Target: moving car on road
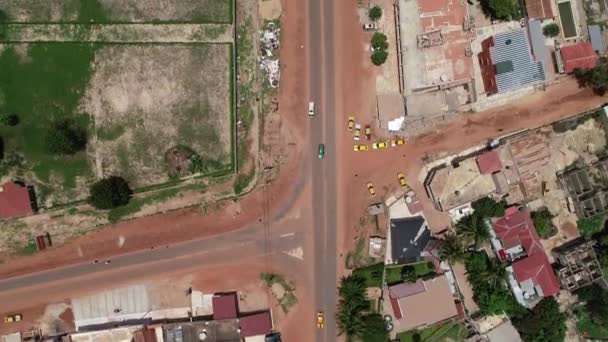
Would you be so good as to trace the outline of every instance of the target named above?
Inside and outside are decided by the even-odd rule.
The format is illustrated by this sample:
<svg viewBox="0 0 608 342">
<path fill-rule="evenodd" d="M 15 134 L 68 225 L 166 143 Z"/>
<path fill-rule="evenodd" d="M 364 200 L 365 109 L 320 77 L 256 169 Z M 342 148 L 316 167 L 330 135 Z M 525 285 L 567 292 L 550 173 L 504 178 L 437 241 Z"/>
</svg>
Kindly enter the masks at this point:
<svg viewBox="0 0 608 342">
<path fill-rule="evenodd" d="M 375 196 L 375 190 L 373 184 L 374 183 L 368 182 L 367 184 L 367 188 L 369 192 L 371 197 Z"/>
<path fill-rule="evenodd" d="M 354 127 L 355 123 L 355 119 L 354 116 L 349 116 L 348 121 L 348 131 L 352 131 Z"/>
<path fill-rule="evenodd" d="M 397 176 L 400 184 L 403 189 L 407 188 L 407 185 L 404 174 L 399 172 Z"/>
<path fill-rule="evenodd" d="M 308 112 L 309 117 L 313 117 L 315 114 L 315 106 L 314 102 L 311 101 L 310 103 L 309 101 Z"/>
<path fill-rule="evenodd" d="M 320 311 L 317 314 L 317 326 L 319 329 L 323 329 L 324 327 L 324 313 Z"/>
<path fill-rule="evenodd" d="M 354 147 L 354 151 L 368 151 L 368 146 L 365 144 L 355 144 Z"/>
<path fill-rule="evenodd" d="M 9 323 L 18 322 L 22 320 L 22 315 L 20 314 L 14 314 L 10 315 L 4 316 L 4 323 Z"/>
<path fill-rule="evenodd" d="M 367 140 L 370 140 L 371 138 L 371 129 L 370 125 L 366 125 L 365 128 L 365 135 Z"/>
<path fill-rule="evenodd" d="M 324 144 L 319 144 L 318 151 L 318 158 L 321 160 L 325 159 L 324 158 Z"/>
<path fill-rule="evenodd" d="M 355 126 L 355 130 L 354 139 L 355 141 L 359 141 L 360 140 L 361 130 L 361 126 L 360 124 L 356 124 Z"/>
</svg>

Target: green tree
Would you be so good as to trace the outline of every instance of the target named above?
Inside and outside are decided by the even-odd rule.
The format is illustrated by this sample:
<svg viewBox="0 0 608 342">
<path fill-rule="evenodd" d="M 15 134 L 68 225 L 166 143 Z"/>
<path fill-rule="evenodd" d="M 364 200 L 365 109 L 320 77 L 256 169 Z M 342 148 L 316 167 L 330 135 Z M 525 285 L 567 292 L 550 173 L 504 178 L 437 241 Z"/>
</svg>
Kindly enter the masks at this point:
<svg viewBox="0 0 608 342">
<path fill-rule="evenodd" d="M 109 209 L 121 206 L 126 205 L 129 201 L 133 192 L 130 188 L 126 180 L 117 176 L 110 176 L 110 177 L 102 179 L 93 184 L 90 189 L 90 195 L 89 202 L 98 209 Z"/>
<path fill-rule="evenodd" d="M 388 40 L 386 35 L 382 33 L 378 32 L 376 32 L 372 37 L 371 41 L 371 45 L 376 51 L 376 49 L 385 50 L 388 48 Z"/>
<path fill-rule="evenodd" d="M 456 223 L 456 231 L 458 236 L 464 243 L 468 244 L 472 244 L 477 247 L 490 239 L 490 233 L 483 218 L 476 214 L 472 214 L 464 217 Z"/>
<path fill-rule="evenodd" d="M 471 206 L 474 210 L 475 214 L 479 215 L 481 217 L 486 218 L 499 217 L 503 217 L 505 212 L 505 206 L 503 202 L 497 202 L 489 197 L 485 197 L 473 202 Z"/>
<path fill-rule="evenodd" d="M 580 289 L 576 291 L 579 300 L 584 301 L 585 308 L 588 313 L 591 320 L 598 325 L 604 325 L 608 324 L 608 293 L 598 285 L 594 284 Z"/>
<path fill-rule="evenodd" d="M 552 38 L 558 36 L 560 32 L 560 27 L 555 23 L 550 23 L 543 28 L 543 34 L 547 37 Z"/>
<path fill-rule="evenodd" d="M 440 249 L 440 260 L 446 260 L 449 264 L 453 264 L 459 261 L 464 260 L 466 254 L 463 246 L 461 242 L 456 235 L 452 234 L 448 234 L 445 238 L 442 243 Z"/>
<path fill-rule="evenodd" d="M 592 69 L 575 69 L 574 74 L 578 81 L 581 86 L 591 87 L 596 94 L 600 95 L 604 95 L 608 89 L 608 62 L 604 59 L 600 59 L 600 64 Z"/>
<path fill-rule="evenodd" d="M 489 16 L 495 19 L 502 20 L 510 20 L 517 11 L 516 4 L 515 0 L 480 0 L 480 3 L 485 13 Z"/>
<path fill-rule="evenodd" d="M 546 239 L 553 236 L 557 233 L 557 229 L 553 225 L 551 221 L 554 217 L 548 209 L 546 208 L 533 212 L 532 211 L 531 215 L 533 222 L 537 232 L 542 239 Z"/>
<path fill-rule="evenodd" d="M 483 280 L 489 283 L 493 287 L 502 286 L 503 282 L 507 279 L 507 274 L 506 267 L 507 265 L 495 262 L 490 262 L 486 269 L 482 273 Z"/>
<path fill-rule="evenodd" d="M 529 311 L 520 318 L 513 319 L 513 323 L 524 341 L 543 342 L 564 341 L 566 329 L 566 318 L 565 314 L 559 311 L 559 305 L 553 297 L 545 297 L 531 310 Z"/>
<path fill-rule="evenodd" d="M 387 59 L 388 55 L 388 53 L 384 50 L 377 50 L 373 52 L 371 56 L 372 63 L 377 66 L 379 66 L 385 63 Z"/>
<path fill-rule="evenodd" d="M 405 281 L 405 282 L 409 282 L 411 283 L 416 281 L 417 279 L 417 273 L 414 267 L 407 265 L 409 266 L 404 266 L 401 271 L 401 279 Z"/>
<path fill-rule="evenodd" d="M 363 317 L 365 324 L 365 328 L 362 337 L 363 342 L 384 342 L 388 341 L 388 332 L 386 331 L 386 327 L 385 322 L 381 315 L 376 313 L 368 314 Z"/>
<path fill-rule="evenodd" d="M 379 20 L 381 17 L 383 13 L 381 7 L 377 6 L 373 6 L 369 11 L 368 15 L 370 19 L 370 20 L 375 21 Z"/>
<path fill-rule="evenodd" d="M 85 129 L 78 125 L 75 121 L 67 119 L 54 122 L 50 127 L 47 133 L 46 140 L 46 144 L 48 151 L 54 154 L 73 154 L 85 149 L 87 142 L 87 134 Z"/>
<path fill-rule="evenodd" d="M 20 121 L 18 116 L 15 114 L 8 114 L 2 118 L 3 123 L 8 126 L 14 126 L 18 125 Z"/>
<path fill-rule="evenodd" d="M 363 313 L 368 307 L 366 295 L 365 280 L 358 276 L 349 276 L 347 277 L 341 277 L 340 286 L 338 290 L 339 297 L 338 308 L 336 315 L 336 322 L 339 334 L 346 334 L 348 340 L 357 337 L 361 337 L 367 328 L 364 320 Z"/>
</svg>

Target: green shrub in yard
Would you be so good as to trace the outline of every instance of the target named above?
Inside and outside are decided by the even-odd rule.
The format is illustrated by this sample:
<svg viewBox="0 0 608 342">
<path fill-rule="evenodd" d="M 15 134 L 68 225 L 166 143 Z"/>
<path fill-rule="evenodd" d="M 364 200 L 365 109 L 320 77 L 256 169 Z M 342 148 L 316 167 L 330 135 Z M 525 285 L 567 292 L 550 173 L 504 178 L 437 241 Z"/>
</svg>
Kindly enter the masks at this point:
<svg viewBox="0 0 608 342">
<path fill-rule="evenodd" d="M 120 177 L 116 176 L 112 176 L 107 178 L 99 180 L 91 186 L 89 202 L 98 209 L 110 209 L 125 205 L 128 203 L 133 193 L 128 184 L 127 181 Z"/>
<path fill-rule="evenodd" d="M 404 266 L 401 271 L 401 278 L 403 281 L 411 283 L 416 282 L 417 278 L 417 273 L 414 267 L 407 265 L 409 266 Z"/>
<path fill-rule="evenodd" d="M 3 117 L 2 120 L 3 123 L 8 126 L 15 126 L 20 123 L 18 122 L 20 121 L 18 116 L 15 114 L 8 114 Z"/>
<path fill-rule="evenodd" d="M 377 49 L 384 50 L 388 48 L 387 36 L 386 35 L 382 33 L 376 32 L 372 37 L 371 42 L 371 46 L 375 49 Z"/>
<path fill-rule="evenodd" d="M 545 36 L 550 38 L 558 36 L 560 32 L 560 28 L 556 23 L 552 23 L 543 27 L 543 33 Z"/>
<path fill-rule="evenodd" d="M 544 208 L 544 209 L 530 213 L 537 232 L 542 239 L 546 239 L 554 236 L 557 232 L 557 230 L 550 220 L 554 217 L 548 209 Z"/>
<path fill-rule="evenodd" d="M 374 65 L 379 66 L 385 63 L 387 59 L 388 55 L 388 53 L 384 50 L 377 50 L 375 51 L 374 51 L 371 57 L 371 59 Z"/>
<path fill-rule="evenodd" d="M 375 21 L 379 20 L 382 16 L 383 13 L 381 8 L 378 6 L 373 6 L 369 11 L 368 15 L 370 19 L 370 20 Z"/>
<path fill-rule="evenodd" d="M 604 227 L 604 214 L 599 214 L 592 217 L 588 218 L 579 219 L 577 222 L 577 226 L 580 234 L 586 238 L 590 238 L 594 234 L 600 232 Z"/>
<path fill-rule="evenodd" d="M 503 217 L 505 210 L 505 202 L 498 202 L 489 197 L 484 197 L 480 199 L 475 201 L 471 205 L 474 210 L 475 214 L 476 214 L 484 218 Z"/>
</svg>

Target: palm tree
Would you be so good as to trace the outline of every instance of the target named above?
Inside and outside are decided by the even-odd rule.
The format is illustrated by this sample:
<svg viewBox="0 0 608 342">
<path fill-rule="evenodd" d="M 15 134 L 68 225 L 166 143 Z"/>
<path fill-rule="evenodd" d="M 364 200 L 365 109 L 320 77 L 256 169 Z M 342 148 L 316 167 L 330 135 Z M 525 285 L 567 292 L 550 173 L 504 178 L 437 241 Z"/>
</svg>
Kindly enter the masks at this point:
<svg viewBox="0 0 608 342">
<path fill-rule="evenodd" d="M 365 281 L 363 278 L 355 276 L 350 276 L 346 277 L 342 277 L 338 291 L 340 298 L 338 304 L 338 309 L 336 315 L 336 321 L 339 334 L 346 334 L 348 341 L 354 337 L 360 337 L 365 332 L 366 326 L 363 317 L 363 313 L 368 307 L 366 292 Z"/>
<path fill-rule="evenodd" d="M 441 260 L 446 260 L 451 266 L 455 263 L 464 259 L 466 254 L 463 246 L 459 238 L 451 233 L 446 236 L 440 248 L 439 254 Z"/>
<path fill-rule="evenodd" d="M 490 262 L 487 268 L 482 275 L 483 279 L 489 283 L 494 287 L 500 286 L 507 278 L 506 264 L 497 262 Z"/>
<path fill-rule="evenodd" d="M 465 243 L 469 244 L 473 244 L 477 247 L 484 242 L 489 241 L 490 237 L 490 233 L 485 222 L 484 222 L 483 218 L 475 214 L 474 214 L 463 217 L 456 225 L 456 229 L 458 236 L 462 238 Z"/>
</svg>

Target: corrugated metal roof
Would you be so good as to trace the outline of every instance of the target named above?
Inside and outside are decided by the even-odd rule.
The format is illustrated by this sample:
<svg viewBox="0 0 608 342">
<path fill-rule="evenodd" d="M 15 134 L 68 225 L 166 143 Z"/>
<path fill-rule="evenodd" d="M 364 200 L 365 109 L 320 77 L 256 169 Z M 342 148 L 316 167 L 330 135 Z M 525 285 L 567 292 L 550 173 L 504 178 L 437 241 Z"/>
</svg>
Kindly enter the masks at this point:
<svg viewBox="0 0 608 342">
<path fill-rule="evenodd" d="M 528 23 L 528 28 L 530 36 L 530 40 L 532 48 L 532 52 L 534 56 L 536 61 L 546 61 L 547 54 L 547 50 L 545 46 L 545 37 L 543 33 L 540 20 L 531 19 Z"/>
<path fill-rule="evenodd" d="M 601 32 L 599 25 L 589 25 L 588 28 L 590 39 L 592 46 L 595 51 L 602 51 L 603 49 L 603 42 Z"/>
<path fill-rule="evenodd" d="M 534 61 L 532 55 L 527 33 L 526 29 L 520 29 L 515 31 L 498 34 L 494 36 L 494 47 L 490 48 L 491 58 L 494 64 L 511 61 L 513 65 L 513 71 L 496 75 L 497 88 L 499 93 L 503 93 L 540 82 L 544 81 L 546 78 L 543 61 Z"/>
</svg>

